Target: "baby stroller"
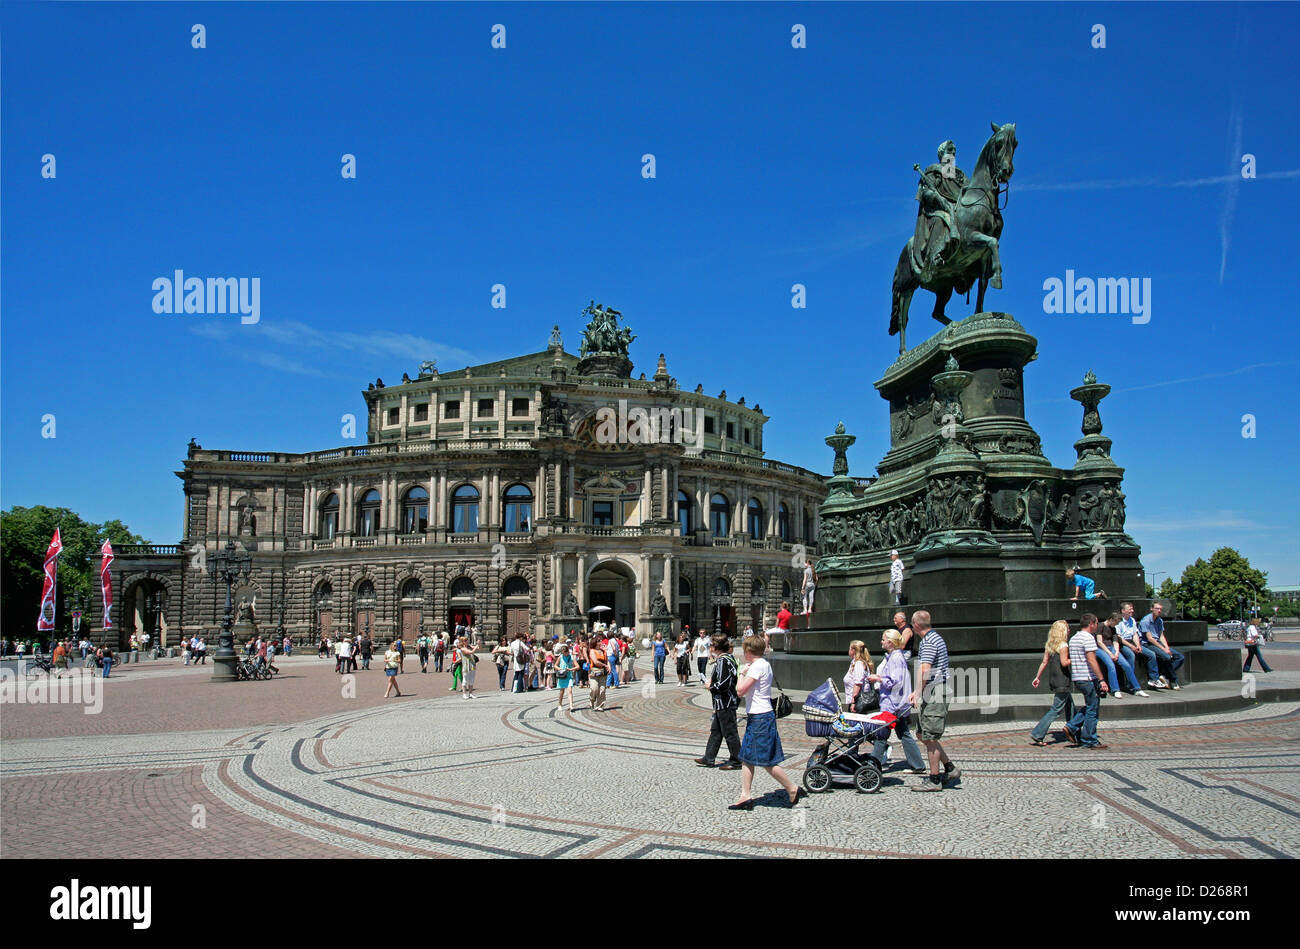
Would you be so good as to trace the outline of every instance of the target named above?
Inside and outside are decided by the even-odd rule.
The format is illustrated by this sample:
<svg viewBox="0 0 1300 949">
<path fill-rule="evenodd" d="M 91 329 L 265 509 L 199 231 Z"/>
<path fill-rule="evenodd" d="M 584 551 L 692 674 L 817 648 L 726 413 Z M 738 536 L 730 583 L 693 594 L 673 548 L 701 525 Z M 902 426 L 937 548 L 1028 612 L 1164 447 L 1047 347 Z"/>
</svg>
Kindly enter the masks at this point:
<svg viewBox="0 0 1300 949">
<path fill-rule="evenodd" d="M 806 735 L 827 740 L 815 748 L 808 760 L 803 778 L 803 785 L 811 794 L 831 790 L 834 782 L 851 783 L 860 791 L 870 793 L 879 790 L 883 781 L 881 763 L 871 754 L 861 749 L 863 741 L 874 741 L 887 736 L 894 726 L 896 718 L 892 713 L 878 711 L 868 714 L 856 714 L 846 709 L 834 681 L 830 679 L 808 695 L 802 707 Z"/>
</svg>

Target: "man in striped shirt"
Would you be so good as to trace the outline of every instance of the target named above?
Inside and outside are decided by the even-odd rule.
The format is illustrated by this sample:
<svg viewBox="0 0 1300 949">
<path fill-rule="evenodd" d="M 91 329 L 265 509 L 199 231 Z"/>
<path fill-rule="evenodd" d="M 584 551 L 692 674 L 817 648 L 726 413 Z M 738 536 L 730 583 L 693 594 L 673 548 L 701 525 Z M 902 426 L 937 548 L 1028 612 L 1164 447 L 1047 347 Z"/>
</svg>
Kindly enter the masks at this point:
<svg viewBox="0 0 1300 949">
<path fill-rule="evenodd" d="M 910 700 L 913 709 L 919 706 L 918 735 L 925 744 L 930 770 L 928 777 L 912 788 L 913 792 L 941 791 L 945 782 L 960 780 L 962 770 L 952 763 L 940 743 L 945 728 L 948 711 L 946 688 L 949 670 L 948 650 L 945 641 L 931 627 L 931 617 L 928 611 L 920 610 L 913 613 L 911 623 L 921 668 L 919 676 Z M 940 762 L 944 769 L 940 773 Z"/>
<path fill-rule="evenodd" d="M 729 639 L 723 634 L 714 634 L 710 641 L 710 652 L 715 664 L 707 687 L 711 691 L 714 710 L 710 733 L 704 756 L 694 760 L 701 767 L 713 767 L 724 737 L 728 747 L 729 759 L 719 770 L 737 770 L 742 766 L 739 757 L 741 743 L 738 734 L 736 720 L 738 701 L 737 687 L 738 681 L 737 669 Z"/>
<path fill-rule="evenodd" d="M 1096 658 L 1098 620 L 1094 614 L 1086 613 L 1080 617 L 1080 629 L 1069 639 L 1070 670 L 1073 684 L 1083 695 L 1084 705 L 1076 710 L 1075 714 L 1063 728 L 1072 746 L 1102 749 L 1108 747 L 1098 741 L 1097 730 L 1101 695 L 1109 689 Z"/>
</svg>

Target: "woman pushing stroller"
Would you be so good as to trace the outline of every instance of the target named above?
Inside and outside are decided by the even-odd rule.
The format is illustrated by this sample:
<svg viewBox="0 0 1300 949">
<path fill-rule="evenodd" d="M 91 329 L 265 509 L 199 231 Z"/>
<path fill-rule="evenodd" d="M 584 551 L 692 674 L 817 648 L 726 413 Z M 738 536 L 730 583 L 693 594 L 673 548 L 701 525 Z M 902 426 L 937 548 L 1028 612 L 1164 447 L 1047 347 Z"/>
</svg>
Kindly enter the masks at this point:
<svg viewBox="0 0 1300 949">
<path fill-rule="evenodd" d="M 901 741 L 908 769 L 914 774 L 928 774 L 924 757 L 910 727 L 911 708 L 909 701 L 912 690 L 911 678 L 902 649 L 902 635 L 895 629 L 887 629 L 881 635 L 881 644 L 886 656 L 876 673 L 870 675 L 866 678 L 878 687 L 881 711 L 893 713 L 896 717 L 895 731 Z M 875 741 L 873 755 L 877 761 L 884 761 L 888 745 L 888 733 Z"/>
</svg>

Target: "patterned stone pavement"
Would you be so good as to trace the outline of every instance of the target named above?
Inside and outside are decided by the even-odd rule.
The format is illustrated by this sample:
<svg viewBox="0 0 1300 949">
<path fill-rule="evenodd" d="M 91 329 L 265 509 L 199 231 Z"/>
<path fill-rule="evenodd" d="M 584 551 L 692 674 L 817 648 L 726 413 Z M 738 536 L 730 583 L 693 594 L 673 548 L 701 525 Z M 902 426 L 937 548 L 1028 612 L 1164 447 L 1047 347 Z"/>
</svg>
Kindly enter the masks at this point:
<svg viewBox="0 0 1300 949">
<path fill-rule="evenodd" d="M 322 662 L 294 659 L 303 716 L 282 709 L 289 681 L 208 687 L 178 666 L 111 683 L 102 716 L 56 717 L 62 738 L 34 724 L 57 707 L 8 705 L 0 765 L 0 855 L 9 857 L 672 856 L 1273 857 L 1300 855 L 1300 704 L 1269 704 L 1234 714 L 1154 722 L 1102 723 L 1106 752 L 1027 745 L 1025 725 L 989 724 L 954 727 L 945 746 L 966 772 L 963 781 L 941 794 L 910 794 L 902 772 L 890 772 L 881 793 L 866 795 L 842 786 L 787 809 L 769 777 L 756 778 L 757 807 L 749 813 L 724 809 L 738 795 L 739 775 L 696 768 L 709 724 L 705 690 L 640 684 L 612 692 L 607 713 L 556 711 L 554 694 L 499 694 L 489 667 L 479 681 L 489 689 L 470 702 L 447 694 L 444 676 L 402 676 L 413 698 L 377 702 L 381 676 L 364 679 L 356 699 L 340 698 L 340 684 Z M 798 780 L 813 741 L 797 714 L 781 723 L 791 776 Z M 106 733 L 97 718 L 131 724 L 133 699 L 148 709 L 170 701 L 179 710 L 151 728 Z M 200 703 L 207 723 L 236 723 L 221 729 L 194 727 L 184 702 Z"/>
</svg>

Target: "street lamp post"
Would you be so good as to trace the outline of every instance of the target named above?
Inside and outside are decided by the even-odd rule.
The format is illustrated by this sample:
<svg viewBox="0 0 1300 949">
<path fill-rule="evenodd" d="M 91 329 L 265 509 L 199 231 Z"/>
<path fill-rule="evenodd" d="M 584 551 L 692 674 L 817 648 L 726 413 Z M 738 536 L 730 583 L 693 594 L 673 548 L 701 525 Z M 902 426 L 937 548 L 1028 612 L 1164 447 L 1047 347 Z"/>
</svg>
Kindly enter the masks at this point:
<svg viewBox="0 0 1300 949">
<path fill-rule="evenodd" d="M 237 547 L 231 538 L 224 549 L 220 549 L 208 559 L 214 583 L 224 582 L 227 586 L 223 621 L 219 638 L 218 649 L 213 657 L 214 663 L 212 681 L 236 681 L 237 656 L 233 647 L 233 628 L 232 599 L 234 582 L 239 579 L 247 579 L 251 572 L 251 554 Z"/>
</svg>

